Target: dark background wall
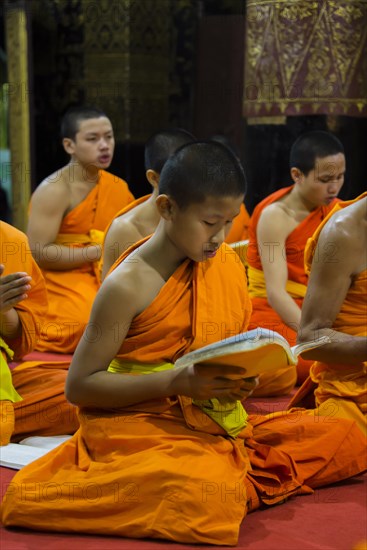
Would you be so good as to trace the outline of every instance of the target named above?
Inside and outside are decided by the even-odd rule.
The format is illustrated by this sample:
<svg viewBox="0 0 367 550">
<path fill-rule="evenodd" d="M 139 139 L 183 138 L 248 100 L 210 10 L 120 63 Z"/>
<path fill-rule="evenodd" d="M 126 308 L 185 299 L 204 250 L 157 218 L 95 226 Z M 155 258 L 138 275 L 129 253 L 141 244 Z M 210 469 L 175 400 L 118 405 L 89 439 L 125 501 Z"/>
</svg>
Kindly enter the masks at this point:
<svg viewBox="0 0 367 550">
<path fill-rule="evenodd" d="M 200 138 L 214 134 L 225 134 L 239 152 L 248 177 L 249 187 L 245 202 L 250 213 L 262 198 L 279 188 L 291 183 L 288 160 L 291 145 L 300 134 L 306 131 L 319 129 L 333 132 L 341 141 L 345 148 L 347 163 L 347 171 L 344 185 L 339 196 L 344 199 L 354 198 L 367 189 L 363 159 L 367 144 L 367 119 L 344 116 L 332 116 L 320 115 L 287 117 L 284 124 L 261 124 L 249 125 L 242 115 L 242 100 L 244 84 L 245 2 L 211 2 L 211 11 L 200 19 L 198 30 L 198 54 L 196 62 L 194 131 Z"/>
<path fill-rule="evenodd" d="M 242 115 L 242 99 L 244 84 L 245 0 L 131 0 L 128 14 L 121 10 L 121 1 L 98 2 L 91 0 L 28 0 L 31 20 L 31 53 L 33 68 L 32 106 L 34 145 L 33 149 L 35 172 L 33 188 L 44 178 L 68 161 L 61 146 L 58 132 L 62 114 L 68 106 L 78 103 L 93 103 L 106 110 L 116 130 L 116 151 L 110 171 L 126 179 L 137 198 L 151 190 L 145 179 L 143 161 L 144 143 L 153 132 L 164 127 L 181 126 L 203 139 L 219 134 L 226 136 L 243 161 L 248 178 L 249 186 L 246 204 L 250 212 L 261 199 L 274 190 L 289 183 L 288 155 L 292 143 L 301 132 L 311 129 L 330 129 L 341 139 L 346 150 L 347 170 L 345 185 L 341 193 L 341 198 L 353 198 L 366 189 L 363 157 L 367 148 L 367 118 L 315 116 L 295 116 L 287 118 L 285 124 L 249 125 Z"/>
</svg>

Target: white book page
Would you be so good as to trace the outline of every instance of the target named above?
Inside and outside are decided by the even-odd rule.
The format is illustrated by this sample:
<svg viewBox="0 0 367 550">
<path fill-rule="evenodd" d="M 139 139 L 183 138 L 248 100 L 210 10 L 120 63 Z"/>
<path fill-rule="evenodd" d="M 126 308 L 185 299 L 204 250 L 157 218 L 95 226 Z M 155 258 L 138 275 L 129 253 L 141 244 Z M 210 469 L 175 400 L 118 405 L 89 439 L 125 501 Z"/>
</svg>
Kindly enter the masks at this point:
<svg viewBox="0 0 367 550">
<path fill-rule="evenodd" d="M 7 467 L 13 469 L 18 470 L 49 452 L 71 437 L 70 435 L 61 435 L 63 436 L 39 437 L 30 437 L 23 440 L 19 443 L 9 443 L 8 445 L 0 447 L 0 466 Z"/>
<path fill-rule="evenodd" d="M 8 445 L 0 447 L 0 465 L 6 467 L 18 470 L 49 452 L 49 450 L 42 448 L 16 444 L 10 442 Z"/>
<path fill-rule="evenodd" d="M 331 341 L 330 337 L 326 336 L 321 336 L 320 338 L 293 346 L 291 349 L 293 353 L 297 358 L 302 352 L 311 350 L 329 343 L 331 343 Z"/>
</svg>

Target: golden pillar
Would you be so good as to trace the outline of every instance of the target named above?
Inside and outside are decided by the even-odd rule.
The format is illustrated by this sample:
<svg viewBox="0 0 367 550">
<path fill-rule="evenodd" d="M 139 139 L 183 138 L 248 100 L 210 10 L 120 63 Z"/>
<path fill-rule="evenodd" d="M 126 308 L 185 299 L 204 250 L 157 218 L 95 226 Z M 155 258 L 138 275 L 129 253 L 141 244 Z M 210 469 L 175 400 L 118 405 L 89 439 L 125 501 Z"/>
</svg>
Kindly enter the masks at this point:
<svg viewBox="0 0 367 550">
<path fill-rule="evenodd" d="M 6 49 L 8 58 L 8 90 L 9 112 L 9 141 L 11 157 L 12 199 L 13 225 L 22 230 L 26 229 L 28 205 L 31 191 L 31 166 L 30 143 L 30 119 L 28 57 L 27 13 L 23 2 L 12 4 L 7 4 L 5 14 Z"/>
</svg>

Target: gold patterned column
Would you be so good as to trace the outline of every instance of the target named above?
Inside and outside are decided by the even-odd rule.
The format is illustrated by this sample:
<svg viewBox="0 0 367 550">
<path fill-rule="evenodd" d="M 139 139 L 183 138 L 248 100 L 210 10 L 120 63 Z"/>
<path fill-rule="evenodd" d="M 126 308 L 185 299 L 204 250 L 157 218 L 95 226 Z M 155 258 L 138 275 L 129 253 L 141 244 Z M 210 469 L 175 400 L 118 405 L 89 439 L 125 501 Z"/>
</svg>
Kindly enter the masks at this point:
<svg viewBox="0 0 367 550">
<path fill-rule="evenodd" d="M 168 100 L 171 28 L 171 0 L 101 0 L 94 2 L 83 0 L 82 4 L 84 25 L 84 81 L 86 102 L 104 109 L 109 115 L 113 124 L 116 138 L 119 142 L 128 141 L 143 144 L 152 132 L 167 125 L 169 116 Z"/>
<path fill-rule="evenodd" d="M 27 220 L 27 212 L 31 189 L 30 125 L 29 96 L 28 50 L 27 15 L 23 3 L 6 4 L 5 17 L 6 47 L 8 62 L 9 118 L 9 139 L 11 155 L 12 197 L 13 225 L 25 232 Z"/>
<path fill-rule="evenodd" d="M 296 115 L 344 115 L 359 117 L 367 117 L 367 0 L 248 0 L 247 4 L 246 23 L 244 114 L 250 123 L 278 122 L 280 117 Z"/>
</svg>

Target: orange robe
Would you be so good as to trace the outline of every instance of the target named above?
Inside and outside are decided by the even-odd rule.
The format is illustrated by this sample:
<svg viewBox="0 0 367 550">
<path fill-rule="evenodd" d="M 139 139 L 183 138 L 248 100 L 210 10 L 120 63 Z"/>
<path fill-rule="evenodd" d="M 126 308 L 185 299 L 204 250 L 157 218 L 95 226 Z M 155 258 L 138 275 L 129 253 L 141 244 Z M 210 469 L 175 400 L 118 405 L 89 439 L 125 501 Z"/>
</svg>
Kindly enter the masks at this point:
<svg viewBox="0 0 367 550">
<path fill-rule="evenodd" d="M 225 240 L 226 243 L 232 243 L 248 239 L 248 229 L 250 221 L 250 217 L 248 213 L 244 204 L 242 204 L 240 209 L 240 213 L 235 217 L 233 221 L 232 226 Z"/>
<path fill-rule="evenodd" d="M 12 377 L 14 386 L 24 400 L 14 403 L 15 425 L 11 440 L 13 442 L 17 442 L 27 437 L 34 436 L 47 436 L 73 434 L 79 427 L 76 408 L 69 403 L 66 399 L 64 391 L 67 373 L 72 357 L 67 355 L 60 356 L 60 360 L 55 361 L 54 356 L 44 352 L 44 360 L 24 361 L 12 370 Z"/>
<path fill-rule="evenodd" d="M 276 504 L 293 494 L 312 492 L 311 488 L 336 481 L 361 472 L 367 465 L 360 431 L 351 420 L 340 420 L 334 424 L 317 423 L 308 415 L 286 412 L 267 417 L 254 416 L 255 428 L 249 422 L 237 438 L 228 437 L 222 428 L 186 397 L 172 396 L 164 399 L 153 399 L 115 411 L 80 409 L 80 429 L 71 439 L 16 474 L 5 495 L 2 506 L 2 520 L 5 526 L 22 526 L 34 529 L 105 534 L 137 538 L 162 538 L 184 543 L 233 545 L 237 543 L 240 524 L 246 513 L 259 507 L 260 503 Z M 135 318 L 118 354 L 119 361 L 144 362 L 148 371 L 163 361 L 173 362 L 185 352 L 246 329 L 252 307 L 246 290 L 245 270 L 230 248 L 224 244 L 216 257 L 199 264 L 187 260 L 173 274 L 147 309 Z"/>
<path fill-rule="evenodd" d="M 89 319 L 92 304 L 99 286 L 94 263 L 87 263 L 80 267 L 65 271 L 43 270 L 49 301 L 49 312 L 42 325 L 41 339 L 35 348 L 39 351 L 65 353 L 73 353 Z M 72 247 L 81 246 L 95 241 L 91 233 L 95 230 L 104 232 L 109 222 L 122 207 L 135 200 L 125 181 L 101 169 L 99 182 L 82 202 L 66 215 L 61 224 L 57 242 Z"/>
<path fill-rule="evenodd" d="M 367 362 L 359 363 L 353 365 L 324 363 L 316 361 L 312 364 L 309 377 L 292 400 L 292 406 L 302 404 L 306 398 L 312 407 L 315 403 L 321 412 L 325 410 L 337 417 L 354 418 L 367 436 Z M 354 276 L 340 311 L 335 320 L 332 328 L 337 331 L 355 336 L 367 336 L 367 331 L 367 269 Z M 305 255 L 306 271 L 310 272 L 314 253 L 320 233 L 325 224 L 334 213 L 366 196 L 367 192 L 354 200 L 338 203 L 330 214 L 319 227 L 307 244 Z M 314 399 L 310 399 L 314 391 Z"/>
<path fill-rule="evenodd" d="M 46 355 L 43 361 L 26 361 L 15 368 L 12 372 L 14 386 L 23 397 L 23 401 L 15 404 L 15 427 L 12 440 L 16 441 L 32 435 L 48 436 L 74 433 L 79 425 L 75 408 L 66 401 L 64 390 L 67 373 L 71 360 L 71 356 L 64 355 L 73 352 L 89 319 L 91 307 L 99 286 L 95 268 L 91 263 L 79 268 L 67 271 L 43 270 L 47 287 L 50 307 L 48 314 L 42 321 L 42 339 L 38 342 L 36 349 L 43 352 L 49 351 L 62 353 L 59 361 Z M 72 241 L 86 244 L 94 238 L 87 236 L 95 230 L 103 231 L 118 210 L 125 204 L 132 201 L 133 197 L 124 181 L 102 170 L 99 182 L 83 201 L 65 217 L 60 228 L 60 238 L 57 240 L 71 246 Z"/>
<path fill-rule="evenodd" d="M 47 311 L 47 293 L 41 271 L 32 256 L 26 235 L 17 229 L 4 222 L 0 221 L 0 263 L 5 266 L 3 276 L 18 272 L 25 272 L 33 278 L 30 283 L 31 288 L 28 292 L 28 298 L 16 304 L 15 308 L 18 314 L 22 328 L 20 336 L 12 339 L 6 337 L 0 345 L 0 352 L 2 356 L 1 367 L 0 399 L 2 403 L 1 429 L 1 440 L 3 444 L 8 442 L 14 427 L 14 417 L 13 406 L 20 402 L 7 364 L 13 358 L 20 359 L 34 348 L 39 336 L 41 324 Z"/>
<path fill-rule="evenodd" d="M 262 327 L 274 330 L 282 335 L 288 342 L 292 346 L 296 344 L 297 332 L 286 325 L 269 304 L 266 297 L 266 289 L 255 285 L 254 278 L 251 272 L 251 267 L 262 272 L 261 255 L 257 241 L 257 227 L 260 216 L 265 207 L 277 201 L 290 192 L 293 186 L 289 186 L 278 190 L 267 197 L 257 205 L 252 215 L 249 228 L 249 242 L 247 252 L 247 260 L 250 267 L 248 274 L 249 280 L 249 289 L 253 306 L 253 311 L 250 323 L 250 328 Z M 304 252 L 307 240 L 314 232 L 318 226 L 335 205 L 336 199 L 328 206 L 321 206 L 312 211 L 288 236 L 285 245 L 285 251 L 288 269 L 288 282 L 302 286 L 288 291 L 300 308 L 302 305 L 308 279 L 304 267 Z M 289 392 L 294 385 L 295 381 L 290 379 L 279 371 L 279 376 L 268 383 L 263 382 L 261 392 L 256 395 L 275 395 Z M 297 368 L 299 384 L 307 377 L 312 362 L 299 358 Z M 271 253 L 271 249 L 263 251 L 261 253 Z"/>
</svg>

